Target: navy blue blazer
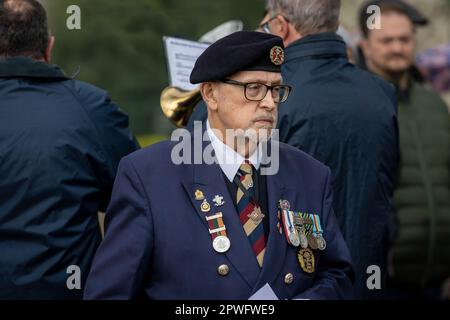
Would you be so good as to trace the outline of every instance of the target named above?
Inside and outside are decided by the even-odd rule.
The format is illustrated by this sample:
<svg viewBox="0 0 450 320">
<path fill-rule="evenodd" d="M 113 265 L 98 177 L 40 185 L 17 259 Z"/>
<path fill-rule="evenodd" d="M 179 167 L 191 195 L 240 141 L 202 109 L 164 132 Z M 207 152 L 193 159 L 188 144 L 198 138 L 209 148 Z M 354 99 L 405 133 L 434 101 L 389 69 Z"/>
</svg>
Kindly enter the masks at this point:
<svg viewBox="0 0 450 320">
<path fill-rule="evenodd" d="M 352 297 L 353 270 L 348 249 L 339 230 L 332 207 L 332 195 L 329 169 L 306 154 L 280 142 L 280 168 L 278 174 L 267 176 L 268 206 L 270 229 L 262 270 L 258 264 L 242 226 L 218 164 L 174 165 L 171 160 L 172 149 L 176 142 L 165 141 L 134 153 L 122 159 L 114 187 L 111 201 L 106 214 L 106 231 L 105 238 L 98 250 L 86 284 L 85 299 L 131 299 L 144 295 L 152 299 L 247 299 L 268 282 L 280 299 L 306 298 L 311 299 L 339 299 Z M 289 200 L 292 210 L 320 214 L 328 249 L 315 252 L 316 270 L 311 275 L 303 272 L 297 259 L 297 248 L 288 245 L 284 235 L 280 234 L 277 228 L 277 206 L 280 199 Z M 231 243 L 229 251 L 221 254 L 214 251 L 204 214 L 200 209 L 200 201 L 196 200 L 194 194 L 197 189 L 203 191 L 205 198 L 210 200 L 216 195 L 224 196 L 224 205 L 220 207 Z M 227 276 L 218 275 L 218 267 L 225 264 L 230 270 Z M 293 282 L 287 285 L 284 280 L 287 273 L 293 273 Z"/>
</svg>

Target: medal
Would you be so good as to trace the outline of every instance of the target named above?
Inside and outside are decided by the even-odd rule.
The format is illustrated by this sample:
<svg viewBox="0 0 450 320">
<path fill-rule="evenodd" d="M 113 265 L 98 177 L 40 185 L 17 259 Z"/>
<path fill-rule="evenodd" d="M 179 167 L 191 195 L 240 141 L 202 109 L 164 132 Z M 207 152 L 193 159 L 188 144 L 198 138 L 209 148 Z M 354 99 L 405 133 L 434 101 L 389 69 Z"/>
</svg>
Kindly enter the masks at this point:
<svg viewBox="0 0 450 320">
<path fill-rule="evenodd" d="M 318 249 L 318 245 L 316 239 L 313 234 L 314 233 L 309 233 L 307 237 L 308 245 L 309 243 L 310 248 L 314 250 Z"/>
<path fill-rule="evenodd" d="M 293 246 L 298 247 L 300 244 L 300 239 L 297 234 L 296 232 L 293 232 L 289 234 L 289 238 L 290 242 Z"/>
<path fill-rule="evenodd" d="M 212 242 L 213 247 L 215 251 L 219 253 L 223 253 L 229 250 L 231 244 L 226 232 L 226 228 L 224 224 L 223 219 L 222 212 L 218 212 L 217 214 L 204 217 L 208 223 L 209 229 L 209 233 L 211 234 Z"/>
<path fill-rule="evenodd" d="M 318 249 L 322 251 L 326 249 L 326 242 L 322 235 L 320 234 L 319 233 L 317 240 L 318 245 Z"/>
<path fill-rule="evenodd" d="M 281 214 L 282 216 L 283 226 L 285 233 L 286 239 L 288 243 L 289 244 L 297 247 L 298 246 L 300 245 L 300 240 L 296 229 L 294 226 L 294 216 L 292 211 L 286 210 L 282 210 Z"/>
<path fill-rule="evenodd" d="M 205 213 L 210 211 L 210 204 L 206 201 L 208 200 L 204 199 L 201 205 L 201 211 Z"/>
<path fill-rule="evenodd" d="M 195 192 L 195 199 L 198 200 L 202 200 L 204 199 L 204 195 L 202 191 L 198 189 Z"/>
<path fill-rule="evenodd" d="M 306 236 L 304 227 L 303 223 L 303 219 L 300 212 L 293 212 L 294 216 L 294 221 L 295 227 L 299 236 L 299 243 L 302 248 L 307 248 L 308 244 L 308 241 Z"/>
<path fill-rule="evenodd" d="M 314 255 L 312 251 L 308 248 L 303 248 L 298 251 L 297 255 L 298 261 L 302 270 L 307 273 L 313 273 L 315 270 L 315 264 Z"/>
<path fill-rule="evenodd" d="M 303 230 L 303 228 L 301 233 L 300 231 L 300 246 L 305 249 L 308 247 L 308 241 L 306 236 Z"/>
<path fill-rule="evenodd" d="M 223 253 L 229 250 L 231 244 L 229 238 L 225 236 L 218 236 L 214 238 L 213 243 L 213 247 L 215 251 L 219 253 Z"/>
<path fill-rule="evenodd" d="M 320 218 L 318 215 L 313 215 L 314 225 L 315 232 L 317 236 L 317 243 L 318 249 L 322 251 L 326 249 L 326 242 L 323 236 L 323 231 L 321 227 Z"/>
</svg>

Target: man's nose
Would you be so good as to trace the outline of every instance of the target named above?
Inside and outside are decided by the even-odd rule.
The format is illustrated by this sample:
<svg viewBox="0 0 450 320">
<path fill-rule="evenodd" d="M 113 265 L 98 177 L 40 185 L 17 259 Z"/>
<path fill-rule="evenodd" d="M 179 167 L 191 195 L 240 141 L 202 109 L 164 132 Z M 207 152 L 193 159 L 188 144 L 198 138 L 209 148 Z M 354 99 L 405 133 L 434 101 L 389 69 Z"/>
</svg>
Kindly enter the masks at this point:
<svg viewBox="0 0 450 320">
<path fill-rule="evenodd" d="M 392 52 L 397 53 L 401 53 L 403 49 L 403 43 L 402 45 L 401 41 L 394 41 L 392 44 L 391 48 Z"/>
<path fill-rule="evenodd" d="M 273 110 L 277 105 L 273 97 L 273 93 L 272 90 L 268 89 L 266 95 L 263 100 L 261 100 L 260 106 L 268 109 Z"/>
</svg>

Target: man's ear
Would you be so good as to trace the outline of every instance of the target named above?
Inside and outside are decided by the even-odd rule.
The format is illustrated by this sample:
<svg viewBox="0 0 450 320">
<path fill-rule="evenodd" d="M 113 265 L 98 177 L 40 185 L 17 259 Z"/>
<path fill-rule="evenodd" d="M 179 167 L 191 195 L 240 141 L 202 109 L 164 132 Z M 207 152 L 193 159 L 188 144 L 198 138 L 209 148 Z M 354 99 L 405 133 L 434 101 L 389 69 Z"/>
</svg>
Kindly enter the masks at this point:
<svg viewBox="0 0 450 320">
<path fill-rule="evenodd" d="M 50 36 L 48 40 L 48 44 L 46 50 L 45 49 L 45 54 L 44 58 L 45 62 L 50 63 L 51 61 L 52 53 L 54 46 L 55 42 L 55 38 L 54 36 Z"/>
<path fill-rule="evenodd" d="M 217 95 L 217 89 L 216 84 L 211 82 L 206 82 L 208 83 L 204 83 L 200 84 L 200 92 L 202 96 L 203 99 L 207 105 L 209 109 L 213 110 L 217 110 L 217 100 L 218 102 Z"/>
<path fill-rule="evenodd" d="M 283 39 L 283 43 L 284 42 L 289 38 L 290 34 L 290 25 L 288 21 L 282 15 L 278 15 L 273 24 L 274 33 Z"/>
</svg>

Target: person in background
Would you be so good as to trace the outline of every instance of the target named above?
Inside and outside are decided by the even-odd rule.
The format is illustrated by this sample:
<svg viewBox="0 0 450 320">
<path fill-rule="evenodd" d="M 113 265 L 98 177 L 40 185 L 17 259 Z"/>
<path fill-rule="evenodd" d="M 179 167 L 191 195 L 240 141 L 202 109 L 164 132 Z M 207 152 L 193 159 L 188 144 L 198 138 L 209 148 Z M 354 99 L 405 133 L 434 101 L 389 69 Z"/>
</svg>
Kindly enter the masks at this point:
<svg viewBox="0 0 450 320">
<path fill-rule="evenodd" d="M 334 196 L 333 206 L 342 231 L 351 253 L 356 272 L 355 291 L 356 299 L 382 298 L 385 287 L 388 251 L 396 230 L 395 215 L 392 198 L 398 161 L 398 135 L 395 94 L 393 86 L 378 77 L 360 69 L 349 62 L 345 42 L 336 34 L 339 24 L 340 0 L 269 0 L 266 5 L 267 13 L 259 26 L 264 31 L 281 37 L 286 47 L 286 62 L 281 69 L 284 81 L 293 87 L 291 99 L 280 105 L 278 127 L 280 131 L 280 140 L 310 154 L 331 168 Z M 379 267 L 377 276 L 380 282 L 373 290 L 366 285 L 372 266 Z"/>
<path fill-rule="evenodd" d="M 450 191 L 450 118 L 446 105 L 439 95 L 423 83 L 414 65 L 416 42 L 416 26 L 425 25 L 427 20 L 419 11 L 404 1 L 396 0 L 373 0 L 362 4 L 360 11 L 360 24 L 363 37 L 361 45 L 367 69 L 395 85 L 397 92 L 401 158 L 399 170 L 399 179 L 395 189 L 395 205 L 398 211 L 399 225 L 399 233 L 391 252 L 389 290 L 388 298 L 399 299 L 430 299 L 449 298 L 450 267 Z M 381 10 L 381 29 L 368 30 L 366 22 L 367 16 L 366 10 L 369 5 L 378 5 Z"/>
<path fill-rule="evenodd" d="M 107 209 L 119 160 L 138 147 L 128 127 L 128 117 L 111 101 L 106 92 L 89 84 L 74 80 L 66 76 L 60 68 L 49 63 L 55 39 L 49 34 L 45 9 L 36 0 L 0 0 L 0 253 L 0 299 L 80 299 L 95 251 L 100 243 L 101 237 L 97 213 Z"/>
</svg>

